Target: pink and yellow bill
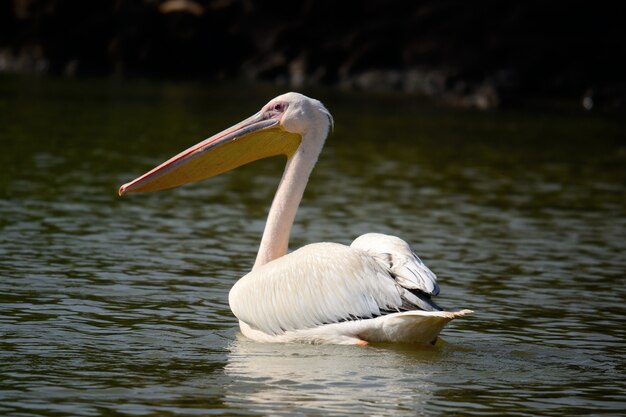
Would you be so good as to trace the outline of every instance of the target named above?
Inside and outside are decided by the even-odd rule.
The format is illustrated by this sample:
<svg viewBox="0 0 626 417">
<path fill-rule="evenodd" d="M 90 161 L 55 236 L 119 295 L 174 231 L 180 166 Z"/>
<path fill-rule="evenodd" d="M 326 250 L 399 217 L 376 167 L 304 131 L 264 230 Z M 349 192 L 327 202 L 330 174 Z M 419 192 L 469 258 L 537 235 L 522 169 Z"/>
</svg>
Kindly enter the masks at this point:
<svg viewBox="0 0 626 417">
<path fill-rule="evenodd" d="M 145 174 L 128 183 L 122 185 L 119 189 L 120 196 L 130 192 L 145 192 L 156 191 L 176 187 L 191 182 L 197 181 L 220 174 L 260 159 L 278 155 L 284 155 L 290 158 L 299 146 L 302 139 L 300 135 L 285 131 L 277 119 L 265 119 L 258 113 L 253 116 L 195 145 L 173 157 Z"/>
</svg>

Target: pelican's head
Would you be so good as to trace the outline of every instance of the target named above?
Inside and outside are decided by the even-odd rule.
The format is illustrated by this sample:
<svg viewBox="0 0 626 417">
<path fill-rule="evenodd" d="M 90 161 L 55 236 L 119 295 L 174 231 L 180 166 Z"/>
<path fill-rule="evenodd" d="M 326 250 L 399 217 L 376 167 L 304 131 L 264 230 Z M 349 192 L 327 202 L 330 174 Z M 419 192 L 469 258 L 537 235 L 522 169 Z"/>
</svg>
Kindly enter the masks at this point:
<svg viewBox="0 0 626 417">
<path fill-rule="evenodd" d="M 323 135 L 324 139 L 328 131 L 333 125 L 333 119 L 329 112 L 320 101 L 310 98 L 299 93 L 289 92 L 273 99 L 262 108 L 260 112 L 268 118 L 276 118 L 280 124 L 286 131 L 304 136 L 312 129 L 321 129 L 327 132 Z"/>
<path fill-rule="evenodd" d="M 140 192 L 155 191 L 174 187 L 220 174 L 256 160 L 278 155 L 284 155 L 290 158 L 299 147 L 304 137 L 321 138 L 322 144 L 333 124 L 331 115 L 321 102 L 298 93 L 290 92 L 274 98 L 257 113 L 241 122 L 189 148 L 136 179 L 121 186 L 119 190 L 120 196 L 130 192 Z"/>
</svg>

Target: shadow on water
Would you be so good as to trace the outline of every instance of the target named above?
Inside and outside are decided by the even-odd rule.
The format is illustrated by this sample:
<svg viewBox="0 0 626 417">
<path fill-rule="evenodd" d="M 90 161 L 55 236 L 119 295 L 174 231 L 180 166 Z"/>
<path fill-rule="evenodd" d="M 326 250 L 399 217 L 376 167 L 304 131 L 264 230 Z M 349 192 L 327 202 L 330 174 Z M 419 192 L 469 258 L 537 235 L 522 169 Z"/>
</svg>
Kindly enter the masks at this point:
<svg viewBox="0 0 626 417">
<path fill-rule="evenodd" d="M 269 204 L 284 164 L 280 159 L 264 160 L 211 180 L 166 192 L 117 198 L 117 187 L 190 145 L 253 113 L 279 90 L 269 86 L 1 78 L 0 83 L 0 301 L 0 413 L 28 415 L 136 414 L 140 415 L 217 414 L 527 415 L 620 414 L 626 406 L 624 250 L 626 231 L 626 132 L 623 120 L 610 115 L 554 111 L 502 111 L 483 113 L 434 108 L 412 97 L 313 91 L 330 109 L 337 123 L 310 181 L 292 233 L 292 249 L 317 240 L 347 243 L 364 232 L 390 233 L 405 238 L 439 278 L 442 289 L 438 302 L 447 308 L 472 308 L 475 314 L 449 323 L 436 347 L 376 346 L 369 347 L 262 345 L 240 338 L 227 302 L 229 289 L 252 265 Z"/>
</svg>

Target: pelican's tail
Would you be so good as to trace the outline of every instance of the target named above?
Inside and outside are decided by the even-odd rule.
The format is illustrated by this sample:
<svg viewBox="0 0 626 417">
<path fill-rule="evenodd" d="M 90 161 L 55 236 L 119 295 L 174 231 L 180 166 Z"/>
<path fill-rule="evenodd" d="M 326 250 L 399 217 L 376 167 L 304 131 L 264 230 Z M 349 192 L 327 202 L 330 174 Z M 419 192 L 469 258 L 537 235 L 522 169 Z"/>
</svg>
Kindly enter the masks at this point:
<svg viewBox="0 0 626 417">
<path fill-rule="evenodd" d="M 359 333 L 360 338 L 369 342 L 395 342 L 417 344 L 434 344 L 439 334 L 447 323 L 456 318 L 472 313 L 474 311 L 468 309 L 453 312 L 447 311 L 411 311 L 391 314 L 380 317 L 371 321 L 370 326 Z"/>
</svg>

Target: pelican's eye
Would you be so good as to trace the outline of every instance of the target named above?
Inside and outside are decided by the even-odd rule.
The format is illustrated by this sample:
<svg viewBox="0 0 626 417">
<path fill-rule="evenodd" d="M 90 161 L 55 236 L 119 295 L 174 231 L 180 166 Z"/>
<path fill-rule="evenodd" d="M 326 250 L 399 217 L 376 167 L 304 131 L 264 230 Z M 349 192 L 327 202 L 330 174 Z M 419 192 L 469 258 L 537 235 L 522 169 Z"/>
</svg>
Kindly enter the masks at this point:
<svg viewBox="0 0 626 417">
<path fill-rule="evenodd" d="M 277 102 L 266 109 L 265 114 L 265 118 L 275 118 L 282 117 L 287 107 L 287 104 L 283 102 Z"/>
</svg>

